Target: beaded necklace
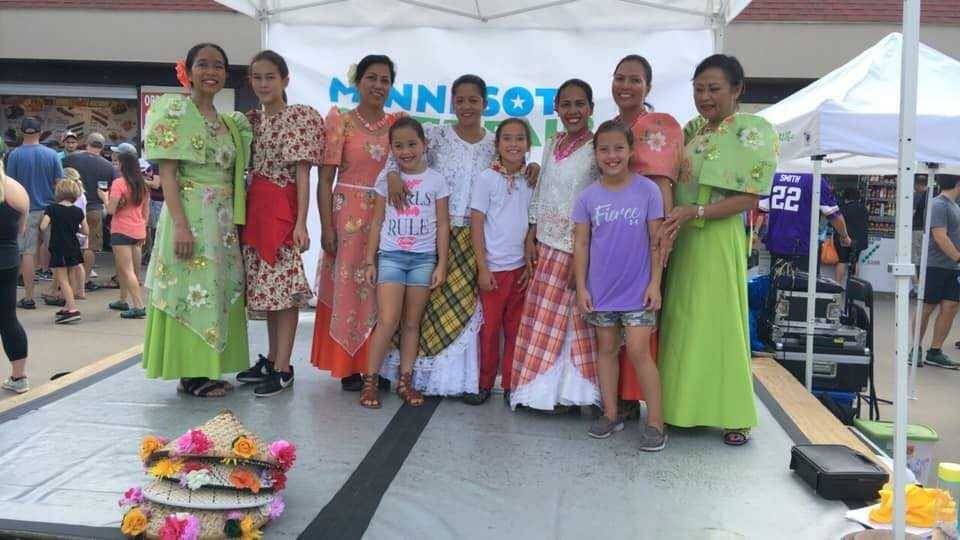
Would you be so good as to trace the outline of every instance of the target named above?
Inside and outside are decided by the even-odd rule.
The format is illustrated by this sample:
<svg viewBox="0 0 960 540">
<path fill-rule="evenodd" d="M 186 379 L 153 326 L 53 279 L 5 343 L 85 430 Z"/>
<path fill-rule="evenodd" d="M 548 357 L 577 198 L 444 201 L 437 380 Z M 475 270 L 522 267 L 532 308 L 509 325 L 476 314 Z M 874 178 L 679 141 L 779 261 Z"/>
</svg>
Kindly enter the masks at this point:
<svg viewBox="0 0 960 540">
<path fill-rule="evenodd" d="M 385 127 L 388 121 L 388 115 L 384 114 L 378 121 L 372 124 L 367 121 L 360 113 L 356 108 L 354 111 L 356 116 L 360 122 L 362 126 L 370 132 L 375 132 L 379 131 Z"/>
<path fill-rule="evenodd" d="M 580 134 L 568 142 L 569 136 L 569 132 L 564 132 L 558 135 L 553 154 L 556 162 L 559 162 L 568 157 L 584 142 L 589 139 L 592 135 L 589 129 L 584 129 Z"/>
</svg>

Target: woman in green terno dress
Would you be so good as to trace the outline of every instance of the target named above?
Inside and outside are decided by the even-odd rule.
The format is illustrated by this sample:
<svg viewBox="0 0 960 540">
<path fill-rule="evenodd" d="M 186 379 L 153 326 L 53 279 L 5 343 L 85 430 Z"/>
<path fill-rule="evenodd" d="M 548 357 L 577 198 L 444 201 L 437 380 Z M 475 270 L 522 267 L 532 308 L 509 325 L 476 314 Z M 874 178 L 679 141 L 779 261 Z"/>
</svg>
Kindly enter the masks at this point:
<svg viewBox="0 0 960 540">
<path fill-rule="evenodd" d="M 149 378 L 180 379 L 178 390 L 200 397 L 221 397 L 232 387 L 220 379 L 221 374 L 241 371 L 249 366 L 244 295 L 244 274 L 236 227 L 245 221 L 245 195 L 244 174 L 252 139 L 252 128 L 241 113 L 218 114 L 212 100 L 225 84 L 228 62 L 225 52 L 217 45 L 207 43 L 194 46 L 178 69 L 178 76 L 191 95 L 165 94 L 151 106 L 146 121 L 145 145 L 147 158 L 160 161 L 160 176 L 166 202 L 161 214 L 146 284 L 150 291 L 143 363 Z"/>
<path fill-rule="evenodd" d="M 679 181 L 675 187 L 675 208 L 666 220 L 664 234 L 675 242 L 668 269 L 661 327 L 661 374 L 665 423 L 680 427 L 706 426 L 723 428 L 726 444 L 741 445 L 747 442 L 749 430 L 757 424 L 751 374 L 746 283 L 747 242 L 742 213 L 756 206 L 760 196 L 769 193 L 777 158 L 778 139 L 775 130 L 764 118 L 735 112 L 744 88 L 743 68 L 734 57 L 716 54 L 702 61 L 694 73 L 694 99 L 700 116 L 688 123 L 684 130 L 685 145 Z"/>
</svg>

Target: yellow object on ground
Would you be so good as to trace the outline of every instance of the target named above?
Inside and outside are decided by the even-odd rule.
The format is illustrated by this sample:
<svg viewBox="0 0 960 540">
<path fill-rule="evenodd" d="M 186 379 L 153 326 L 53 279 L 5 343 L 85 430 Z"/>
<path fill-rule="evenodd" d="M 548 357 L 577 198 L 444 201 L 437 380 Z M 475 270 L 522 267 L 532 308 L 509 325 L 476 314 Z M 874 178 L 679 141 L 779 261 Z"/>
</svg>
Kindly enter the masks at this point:
<svg viewBox="0 0 960 540">
<path fill-rule="evenodd" d="M 956 503 L 948 491 L 930 488 L 924 488 L 915 484 L 911 484 L 906 487 L 906 523 L 911 526 L 926 528 L 934 526 L 937 521 L 938 512 L 941 520 L 952 521 L 956 511 Z M 892 522 L 893 510 L 893 489 L 888 482 L 880 491 L 881 503 L 868 513 L 870 519 L 878 523 L 888 524 Z"/>
</svg>

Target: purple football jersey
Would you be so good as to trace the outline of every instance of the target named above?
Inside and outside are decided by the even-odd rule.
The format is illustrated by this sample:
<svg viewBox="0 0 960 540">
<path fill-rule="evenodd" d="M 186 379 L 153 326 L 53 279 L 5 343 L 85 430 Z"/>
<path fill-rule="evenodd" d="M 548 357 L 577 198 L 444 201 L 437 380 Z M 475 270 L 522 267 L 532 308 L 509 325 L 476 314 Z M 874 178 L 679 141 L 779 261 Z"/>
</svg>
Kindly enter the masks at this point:
<svg viewBox="0 0 960 540">
<path fill-rule="evenodd" d="M 768 225 L 765 243 L 770 252 L 779 255 L 807 255 L 809 248 L 810 219 L 813 190 L 813 174 L 776 173 L 770 195 L 760 201 L 760 209 L 768 213 Z M 828 216 L 836 213 L 839 209 L 833 193 L 825 179 L 821 179 L 821 192 L 820 209 L 822 213 Z"/>
</svg>

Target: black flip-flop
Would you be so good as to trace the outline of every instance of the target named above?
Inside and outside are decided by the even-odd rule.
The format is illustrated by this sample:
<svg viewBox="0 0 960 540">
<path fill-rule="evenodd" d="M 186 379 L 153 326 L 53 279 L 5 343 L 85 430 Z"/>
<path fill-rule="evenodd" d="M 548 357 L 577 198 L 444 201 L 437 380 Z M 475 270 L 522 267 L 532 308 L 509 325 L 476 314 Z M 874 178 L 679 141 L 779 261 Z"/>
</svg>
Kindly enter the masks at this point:
<svg viewBox="0 0 960 540">
<path fill-rule="evenodd" d="M 181 379 L 177 388 L 178 392 L 186 393 L 194 397 L 207 398 L 218 398 L 225 397 L 233 387 L 225 381 L 202 378 Z M 210 395 L 218 389 L 223 389 L 224 395 Z"/>
<path fill-rule="evenodd" d="M 17 304 L 17 306 L 23 309 L 31 310 L 36 309 L 36 302 L 31 299 L 22 298 Z"/>
</svg>

